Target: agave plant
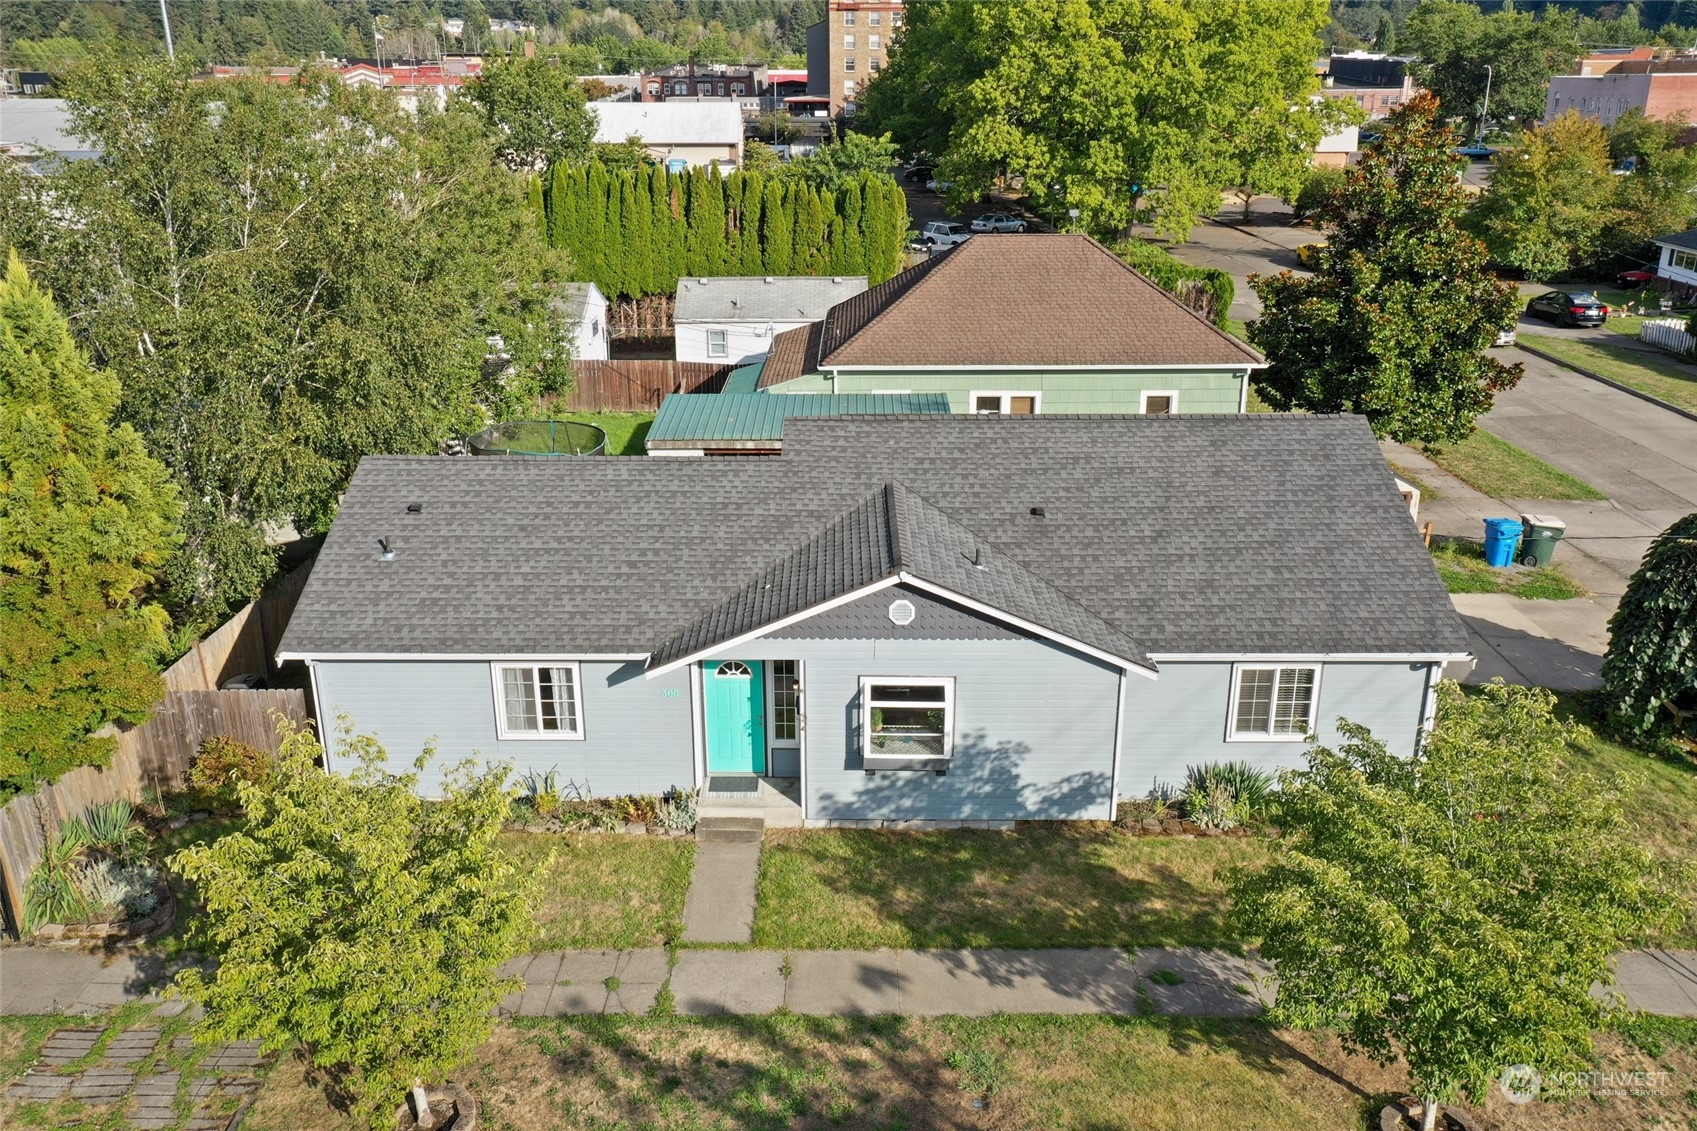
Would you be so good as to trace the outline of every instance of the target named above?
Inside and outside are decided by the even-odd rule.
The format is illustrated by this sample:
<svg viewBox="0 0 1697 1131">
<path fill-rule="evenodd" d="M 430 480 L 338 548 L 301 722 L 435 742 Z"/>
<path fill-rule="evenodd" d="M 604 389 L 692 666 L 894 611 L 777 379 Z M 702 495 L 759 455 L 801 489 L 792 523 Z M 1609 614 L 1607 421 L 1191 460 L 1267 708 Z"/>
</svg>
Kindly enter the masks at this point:
<svg viewBox="0 0 1697 1131">
<path fill-rule="evenodd" d="M 1267 808 L 1275 780 L 1270 773 L 1240 760 L 1227 762 L 1216 762 L 1187 768 L 1186 795 L 1210 793 L 1215 787 L 1224 788 L 1234 800 L 1242 804 L 1246 813 L 1261 813 Z"/>
</svg>

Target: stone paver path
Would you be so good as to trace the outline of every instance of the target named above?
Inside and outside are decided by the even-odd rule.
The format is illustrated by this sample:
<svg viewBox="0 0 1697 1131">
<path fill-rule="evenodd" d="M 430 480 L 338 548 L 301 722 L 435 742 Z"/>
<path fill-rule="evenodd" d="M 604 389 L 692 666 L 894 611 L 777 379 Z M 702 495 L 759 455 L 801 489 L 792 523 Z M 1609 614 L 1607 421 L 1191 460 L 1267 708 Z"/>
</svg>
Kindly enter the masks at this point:
<svg viewBox="0 0 1697 1131">
<path fill-rule="evenodd" d="M 107 1035 L 108 1028 L 84 1026 L 57 1030 L 46 1039 L 35 1065 L 5 1090 L 7 1100 L 47 1105 L 65 1099 L 101 1108 L 122 1105 L 126 1126 L 137 1131 L 163 1131 L 179 1123 L 179 1098 L 191 1105 L 187 1131 L 227 1131 L 241 1109 L 239 1104 L 255 1095 L 261 1083 L 255 1074 L 267 1063 L 256 1041 L 238 1041 L 216 1047 L 195 1066 L 193 1078 L 185 1081 L 182 1071 L 167 1067 L 160 1056 L 161 1027 L 141 1024 Z M 192 1037 L 174 1037 L 169 1052 L 180 1055 L 193 1051 Z M 98 1062 L 74 1071 L 69 1067 L 90 1057 L 99 1045 Z M 230 1100 L 239 1101 L 232 1111 Z"/>
</svg>

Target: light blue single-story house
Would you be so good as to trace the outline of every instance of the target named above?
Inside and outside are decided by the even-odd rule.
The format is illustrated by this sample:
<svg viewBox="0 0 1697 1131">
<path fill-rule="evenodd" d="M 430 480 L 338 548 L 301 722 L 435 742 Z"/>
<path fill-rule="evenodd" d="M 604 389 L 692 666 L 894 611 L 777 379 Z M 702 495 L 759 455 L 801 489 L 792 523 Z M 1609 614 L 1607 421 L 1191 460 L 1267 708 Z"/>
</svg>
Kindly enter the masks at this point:
<svg viewBox="0 0 1697 1131">
<path fill-rule="evenodd" d="M 1187 765 L 1238 758 L 1271 769 L 1301 764 L 1306 738 L 1336 741 L 1339 718 L 1367 725 L 1396 751 L 1411 753 L 1431 719 L 1442 669 L 1471 660 L 1467 639 L 1365 420 L 1344 416 L 931 416 L 789 418 L 781 454 L 749 459 L 370 457 L 361 462 L 278 653 L 309 664 L 320 717 L 345 716 L 401 758 L 434 741 L 440 766 L 469 755 L 568 778 L 598 795 L 659 792 L 746 777 L 785 779 L 806 824 L 1111 818 L 1116 801 L 1183 778 Z"/>
</svg>

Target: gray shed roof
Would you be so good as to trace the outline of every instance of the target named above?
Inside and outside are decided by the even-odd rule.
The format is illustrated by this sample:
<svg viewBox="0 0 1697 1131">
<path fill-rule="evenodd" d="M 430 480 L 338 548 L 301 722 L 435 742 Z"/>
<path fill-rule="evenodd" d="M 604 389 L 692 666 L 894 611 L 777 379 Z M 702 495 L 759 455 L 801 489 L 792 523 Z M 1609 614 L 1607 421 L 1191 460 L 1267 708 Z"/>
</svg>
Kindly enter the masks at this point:
<svg viewBox="0 0 1697 1131">
<path fill-rule="evenodd" d="M 732 605 L 756 578 L 796 570 L 797 555 L 887 483 L 900 483 L 940 514 L 926 529 L 969 533 L 987 549 L 1150 653 L 1466 653 L 1468 637 L 1403 506 L 1381 450 L 1361 417 L 1270 415 L 1241 416 L 836 417 L 788 419 L 783 455 L 756 459 L 367 457 L 357 471 L 280 648 L 285 655 L 386 654 L 651 654 Z M 1030 600 L 1048 621 L 1063 618 L 1030 589 L 984 601 Z M 397 560 L 379 562 L 377 538 L 389 538 Z M 817 567 L 849 569 L 833 551 Z"/>
<path fill-rule="evenodd" d="M 1666 234 L 1652 238 L 1652 242 L 1658 245 L 1687 250 L 1697 250 L 1697 230 Z"/>
<path fill-rule="evenodd" d="M 817 321 L 823 319 L 833 306 L 868 290 L 867 276 L 758 276 L 750 277 L 692 277 L 679 279 L 673 322 L 780 322 Z"/>
</svg>

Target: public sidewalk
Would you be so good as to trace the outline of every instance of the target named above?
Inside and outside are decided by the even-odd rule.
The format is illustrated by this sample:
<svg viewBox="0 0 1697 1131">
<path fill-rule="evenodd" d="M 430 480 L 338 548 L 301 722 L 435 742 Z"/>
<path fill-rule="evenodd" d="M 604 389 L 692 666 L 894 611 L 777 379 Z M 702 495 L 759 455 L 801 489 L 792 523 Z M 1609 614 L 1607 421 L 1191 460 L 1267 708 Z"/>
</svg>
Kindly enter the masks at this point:
<svg viewBox="0 0 1697 1131">
<path fill-rule="evenodd" d="M 529 1016 L 648 1012 L 666 991 L 680 1014 L 767 1014 L 782 1008 L 805 1015 L 879 1014 L 980 1016 L 993 1013 L 1152 1014 L 1203 1017 L 1243 1017 L 1258 1013 L 1274 992 L 1269 968 L 1258 960 L 1201 948 L 1141 948 L 1132 955 L 1112 948 L 1073 950 L 801 951 L 681 949 L 675 956 L 662 949 L 581 952 L 553 951 L 521 956 L 503 968 L 523 978 L 526 988 L 502 1003 L 503 1014 Z M 0 1014 L 97 1013 L 129 1001 L 153 998 L 173 970 L 154 960 L 101 956 L 47 948 L 0 946 Z M 1618 955 L 1616 992 L 1633 1009 L 1666 1016 L 1697 1017 L 1697 950 L 1640 950 Z"/>
</svg>

